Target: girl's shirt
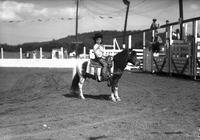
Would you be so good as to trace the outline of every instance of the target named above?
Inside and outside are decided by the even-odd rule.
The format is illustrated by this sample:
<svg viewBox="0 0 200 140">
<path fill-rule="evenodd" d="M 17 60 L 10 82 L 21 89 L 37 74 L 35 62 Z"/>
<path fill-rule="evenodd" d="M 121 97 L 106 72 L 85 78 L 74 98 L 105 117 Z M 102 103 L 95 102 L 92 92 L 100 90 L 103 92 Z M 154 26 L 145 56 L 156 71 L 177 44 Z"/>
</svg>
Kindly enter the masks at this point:
<svg viewBox="0 0 200 140">
<path fill-rule="evenodd" d="M 94 53 L 97 58 L 99 58 L 103 57 L 104 50 L 104 46 L 103 45 L 95 44 L 93 47 Z"/>
</svg>

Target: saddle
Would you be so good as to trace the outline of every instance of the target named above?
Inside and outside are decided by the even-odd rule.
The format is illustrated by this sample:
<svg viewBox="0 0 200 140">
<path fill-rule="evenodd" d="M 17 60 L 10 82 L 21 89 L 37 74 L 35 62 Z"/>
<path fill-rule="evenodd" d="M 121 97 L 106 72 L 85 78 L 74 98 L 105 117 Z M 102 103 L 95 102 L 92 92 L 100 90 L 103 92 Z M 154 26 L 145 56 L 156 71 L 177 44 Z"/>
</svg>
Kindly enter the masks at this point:
<svg viewBox="0 0 200 140">
<path fill-rule="evenodd" d="M 92 77 L 93 79 L 98 81 L 99 82 L 106 81 L 109 79 L 105 79 L 103 76 L 103 73 L 102 72 L 103 66 L 99 63 L 97 59 L 90 59 L 88 62 L 86 70 L 86 74 L 90 75 L 91 79 Z M 105 59 L 107 63 L 108 67 L 107 66 L 106 70 L 108 74 L 110 78 L 111 77 L 114 70 L 114 64 L 111 56 L 107 56 Z"/>
</svg>

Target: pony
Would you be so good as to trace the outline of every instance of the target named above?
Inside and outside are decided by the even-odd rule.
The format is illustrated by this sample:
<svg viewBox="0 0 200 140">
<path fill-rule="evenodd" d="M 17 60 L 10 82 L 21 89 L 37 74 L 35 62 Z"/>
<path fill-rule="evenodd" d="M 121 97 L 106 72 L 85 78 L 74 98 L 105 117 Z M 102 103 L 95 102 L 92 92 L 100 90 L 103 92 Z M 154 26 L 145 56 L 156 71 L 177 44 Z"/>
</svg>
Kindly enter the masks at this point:
<svg viewBox="0 0 200 140">
<path fill-rule="evenodd" d="M 125 49 L 115 55 L 113 57 L 112 61 L 114 66 L 113 71 L 109 80 L 110 84 L 108 86 L 112 87 L 111 88 L 111 94 L 109 97 L 113 102 L 120 101 L 121 101 L 121 99 L 118 92 L 118 84 L 119 80 L 122 76 L 126 66 L 128 63 L 132 63 L 134 65 L 139 65 L 141 60 L 137 59 L 136 52 L 131 49 Z M 91 77 L 91 75 L 86 72 L 89 61 L 85 61 L 77 65 L 74 71 L 74 77 L 72 78 L 71 91 L 72 93 L 76 93 L 75 91 L 79 90 L 78 91 L 78 95 L 81 99 L 85 99 L 82 88 L 83 88 L 84 81 L 88 78 L 92 78 L 97 81 L 98 81 L 98 79 L 93 77 Z"/>
</svg>

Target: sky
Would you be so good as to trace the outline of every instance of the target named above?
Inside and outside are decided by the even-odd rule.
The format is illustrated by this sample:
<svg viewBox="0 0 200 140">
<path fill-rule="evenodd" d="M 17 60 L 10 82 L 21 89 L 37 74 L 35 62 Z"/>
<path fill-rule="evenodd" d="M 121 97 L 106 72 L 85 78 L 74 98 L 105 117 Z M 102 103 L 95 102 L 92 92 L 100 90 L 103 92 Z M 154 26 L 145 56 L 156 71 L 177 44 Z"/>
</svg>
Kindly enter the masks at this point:
<svg viewBox="0 0 200 140">
<path fill-rule="evenodd" d="M 0 43 L 6 43 L 11 45 L 15 45 L 20 44 L 27 42 L 35 42 L 48 41 L 65 37 L 69 35 L 75 35 L 75 26 L 76 4 L 76 0 L 0 0 Z M 79 10 L 78 33 L 82 33 L 87 32 L 103 30 L 115 30 L 122 31 L 124 27 L 124 23 L 126 10 L 126 5 L 120 0 L 79 0 Z M 142 30 L 150 27 L 153 18 L 156 18 L 158 23 L 161 25 L 165 24 L 165 21 L 168 20 L 172 22 L 178 21 L 179 15 L 179 6 L 178 4 L 179 0 L 130 0 L 130 6 L 127 26 L 127 30 Z M 196 17 L 200 16 L 200 0 L 183 0 L 184 18 L 185 19 Z"/>
</svg>

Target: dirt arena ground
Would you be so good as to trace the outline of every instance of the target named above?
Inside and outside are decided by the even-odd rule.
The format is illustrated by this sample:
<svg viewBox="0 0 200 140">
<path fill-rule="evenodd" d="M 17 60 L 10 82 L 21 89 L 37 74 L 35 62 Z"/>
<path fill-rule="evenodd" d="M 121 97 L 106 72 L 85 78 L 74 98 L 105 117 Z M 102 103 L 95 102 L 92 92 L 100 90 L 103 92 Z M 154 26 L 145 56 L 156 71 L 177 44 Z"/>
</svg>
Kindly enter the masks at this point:
<svg viewBox="0 0 200 140">
<path fill-rule="evenodd" d="M 200 82 L 185 79 L 141 73 L 125 72 L 120 82 L 119 91 L 122 101 L 115 103 L 111 102 L 108 97 L 110 93 L 110 89 L 106 87 L 106 83 L 98 83 L 91 80 L 87 80 L 84 87 L 84 91 L 87 100 L 81 100 L 70 94 L 69 88 L 71 83 L 71 79 L 72 71 L 68 69 L 58 69 L 0 68 L 0 140 L 200 140 Z"/>
</svg>

